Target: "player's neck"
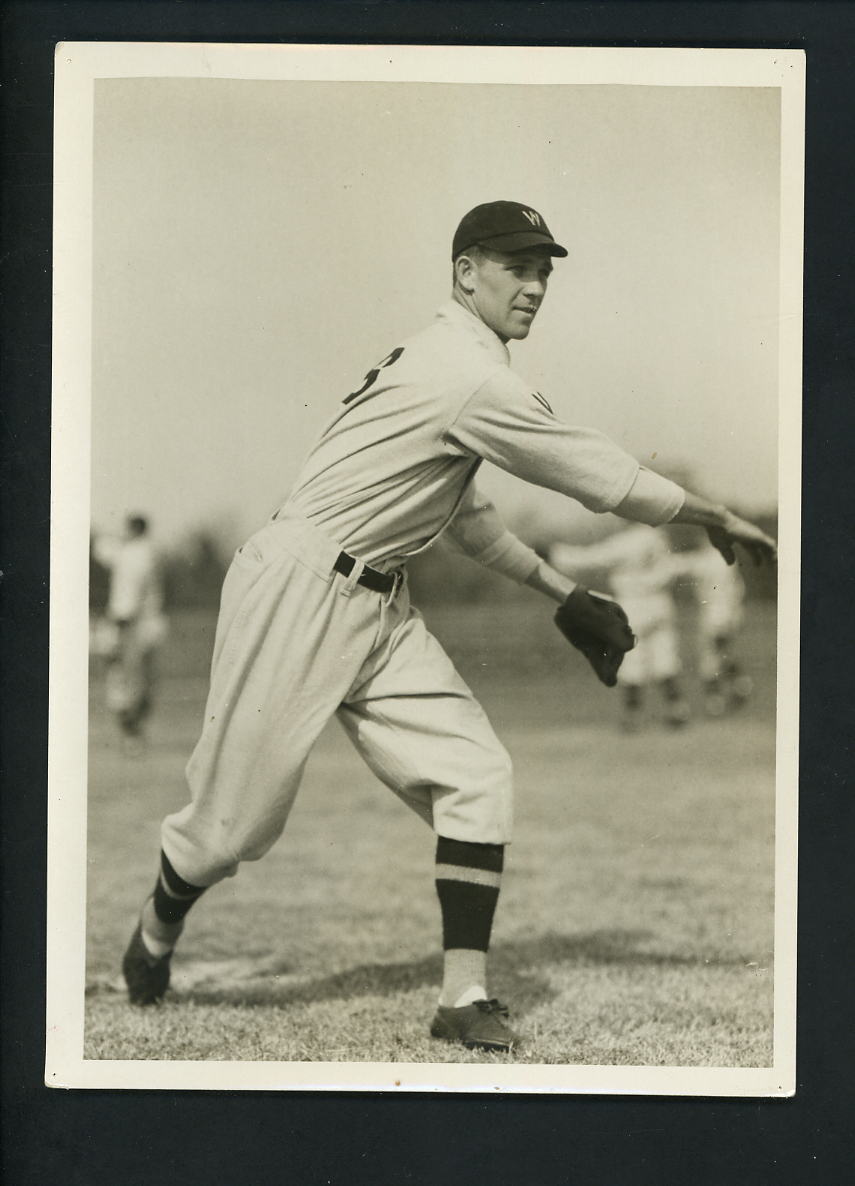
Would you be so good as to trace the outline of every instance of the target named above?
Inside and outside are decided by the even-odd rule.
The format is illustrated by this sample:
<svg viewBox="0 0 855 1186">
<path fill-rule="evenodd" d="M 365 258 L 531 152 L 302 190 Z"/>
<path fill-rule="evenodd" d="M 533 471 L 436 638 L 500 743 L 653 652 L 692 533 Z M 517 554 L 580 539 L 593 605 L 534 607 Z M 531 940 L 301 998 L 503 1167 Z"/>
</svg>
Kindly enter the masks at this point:
<svg viewBox="0 0 855 1186">
<path fill-rule="evenodd" d="M 478 311 L 472 298 L 467 294 L 455 287 L 452 292 L 452 299 L 464 308 L 484 324 L 486 324 Z M 496 335 L 502 343 L 506 345 L 509 339 L 505 336 L 497 332 L 488 326 Z"/>
</svg>

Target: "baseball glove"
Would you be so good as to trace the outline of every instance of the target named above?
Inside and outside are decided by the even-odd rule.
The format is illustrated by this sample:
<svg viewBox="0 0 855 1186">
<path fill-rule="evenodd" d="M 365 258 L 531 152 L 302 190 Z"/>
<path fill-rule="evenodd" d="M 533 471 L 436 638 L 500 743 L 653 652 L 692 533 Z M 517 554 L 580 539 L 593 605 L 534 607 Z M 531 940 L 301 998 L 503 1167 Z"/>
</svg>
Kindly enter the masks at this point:
<svg viewBox="0 0 855 1186">
<path fill-rule="evenodd" d="M 616 685 L 618 672 L 625 653 L 633 648 L 636 640 L 623 609 L 615 602 L 593 594 L 578 584 L 555 613 L 554 620 L 564 637 L 586 657 L 601 682 L 610 687 Z"/>
</svg>

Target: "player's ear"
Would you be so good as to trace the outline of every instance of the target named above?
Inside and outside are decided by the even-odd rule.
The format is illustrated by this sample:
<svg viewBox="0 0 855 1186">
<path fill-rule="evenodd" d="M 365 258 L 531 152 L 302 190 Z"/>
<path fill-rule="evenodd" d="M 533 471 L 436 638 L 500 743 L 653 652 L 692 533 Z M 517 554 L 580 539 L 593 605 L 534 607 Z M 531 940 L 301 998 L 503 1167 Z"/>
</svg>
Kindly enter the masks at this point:
<svg viewBox="0 0 855 1186">
<path fill-rule="evenodd" d="M 475 277 L 475 264 L 471 257 L 465 254 L 461 254 L 454 262 L 454 274 L 456 284 L 465 292 L 470 294 L 474 291 L 475 285 L 474 281 Z"/>
</svg>

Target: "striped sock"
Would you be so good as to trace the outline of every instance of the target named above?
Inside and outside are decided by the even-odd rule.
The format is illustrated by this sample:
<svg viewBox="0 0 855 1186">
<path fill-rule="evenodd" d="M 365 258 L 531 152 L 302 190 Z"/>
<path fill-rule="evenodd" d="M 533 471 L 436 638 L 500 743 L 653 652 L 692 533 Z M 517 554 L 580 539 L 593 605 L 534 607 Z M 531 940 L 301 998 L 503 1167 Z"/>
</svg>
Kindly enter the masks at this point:
<svg viewBox="0 0 855 1186">
<path fill-rule="evenodd" d="M 144 945 L 153 957 L 161 958 L 172 950 L 183 929 L 185 915 L 204 892 L 206 887 L 199 887 L 187 882 L 177 874 L 163 851 L 161 851 L 161 870 L 152 895 L 144 905 L 141 918 L 141 932 Z"/>
<path fill-rule="evenodd" d="M 458 1008 L 486 996 L 486 962 L 494 914 L 498 898 L 504 854 L 504 846 L 466 842 L 439 837 L 436 854 L 436 886 L 441 908 L 443 929 L 444 967 L 440 1005 Z"/>
</svg>

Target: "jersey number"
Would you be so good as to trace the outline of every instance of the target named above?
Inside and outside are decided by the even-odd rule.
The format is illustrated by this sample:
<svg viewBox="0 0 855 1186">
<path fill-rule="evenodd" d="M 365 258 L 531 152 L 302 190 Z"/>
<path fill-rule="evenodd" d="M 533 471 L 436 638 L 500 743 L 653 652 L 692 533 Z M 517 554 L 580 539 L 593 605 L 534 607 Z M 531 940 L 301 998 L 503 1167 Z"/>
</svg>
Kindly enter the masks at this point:
<svg viewBox="0 0 855 1186">
<path fill-rule="evenodd" d="M 357 390 L 348 395 L 342 402 L 347 404 L 363 394 L 371 387 L 378 377 L 381 369 L 390 366 L 399 359 L 404 351 L 404 347 L 396 347 L 391 353 L 366 374 L 363 385 Z"/>
</svg>

